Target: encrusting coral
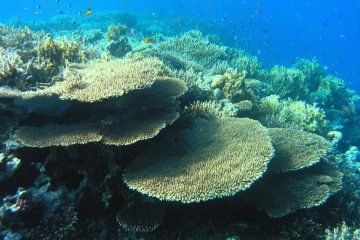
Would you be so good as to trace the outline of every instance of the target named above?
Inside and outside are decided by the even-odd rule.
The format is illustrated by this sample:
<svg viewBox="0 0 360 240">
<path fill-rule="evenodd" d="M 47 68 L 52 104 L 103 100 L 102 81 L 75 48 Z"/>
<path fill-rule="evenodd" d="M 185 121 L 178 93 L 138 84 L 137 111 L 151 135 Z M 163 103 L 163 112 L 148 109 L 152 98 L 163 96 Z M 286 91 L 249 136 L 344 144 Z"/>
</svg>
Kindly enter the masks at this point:
<svg viewBox="0 0 360 240">
<path fill-rule="evenodd" d="M 267 168 L 267 164 L 273 155 L 273 151 L 267 131 L 263 126 L 256 121 L 244 118 L 217 118 L 210 120 L 197 118 L 190 129 L 181 129 L 170 134 L 165 134 L 160 140 L 156 141 L 145 150 L 143 154 L 130 164 L 123 175 L 124 181 L 130 188 L 159 199 L 187 203 L 203 201 L 233 195 L 238 192 L 249 188 L 253 182 L 260 178 Z"/>
<path fill-rule="evenodd" d="M 277 128 L 269 128 L 269 134 L 273 145 L 275 150 L 275 156 L 270 162 L 268 171 L 273 172 L 282 172 L 295 171 L 313 165 L 321 160 L 329 151 L 332 145 L 327 140 L 320 136 L 312 133 L 308 133 L 301 130 Z"/>
</svg>

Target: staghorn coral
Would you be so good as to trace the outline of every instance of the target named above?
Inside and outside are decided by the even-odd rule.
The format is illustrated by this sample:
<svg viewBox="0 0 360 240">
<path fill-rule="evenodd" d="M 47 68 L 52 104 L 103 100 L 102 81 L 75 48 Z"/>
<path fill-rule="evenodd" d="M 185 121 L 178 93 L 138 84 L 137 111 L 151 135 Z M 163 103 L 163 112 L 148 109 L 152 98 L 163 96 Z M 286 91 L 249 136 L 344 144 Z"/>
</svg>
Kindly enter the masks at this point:
<svg viewBox="0 0 360 240">
<path fill-rule="evenodd" d="M 300 130 L 290 129 L 274 128 L 270 128 L 269 133 L 273 145 L 275 150 L 275 156 L 270 163 L 268 171 L 273 172 L 284 172 L 295 171 L 313 165 L 321 160 L 329 151 L 331 147 L 331 143 L 322 137 L 315 134 L 305 132 Z"/>
<path fill-rule="evenodd" d="M 342 185 L 342 174 L 333 166 L 327 163 L 319 163 L 311 167 L 292 172 L 269 175 L 265 176 L 254 184 L 249 190 L 244 193 L 243 198 L 250 202 L 254 202 L 259 208 L 264 210 L 270 217 L 281 217 L 300 209 L 311 208 L 323 204 L 332 195 L 341 189 Z"/>
<path fill-rule="evenodd" d="M 161 200 L 178 201 L 185 203 L 196 202 L 229 196 L 246 189 L 266 171 L 267 165 L 273 154 L 273 150 L 266 129 L 256 121 L 248 119 L 226 118 L 208 120 L 197 118 L 191 128 L 171 133 L 149 146 L 142 155 L 129 165 L 124 174 L 124 181 L 130 188 Z"/>
</svg>

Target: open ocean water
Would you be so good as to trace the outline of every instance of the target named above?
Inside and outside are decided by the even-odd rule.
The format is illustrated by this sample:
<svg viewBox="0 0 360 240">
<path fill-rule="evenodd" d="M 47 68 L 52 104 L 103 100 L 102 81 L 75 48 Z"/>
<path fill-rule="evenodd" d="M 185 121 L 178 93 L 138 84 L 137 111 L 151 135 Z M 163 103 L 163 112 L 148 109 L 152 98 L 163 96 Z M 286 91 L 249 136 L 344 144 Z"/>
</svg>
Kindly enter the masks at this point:
<svg viewBox="0 0 360 240">
<path fill-rule="evenodd" d="M 8 240 L 35 239 L 216 239 L 232 240 L 263 239 L 356 240 L 360 238 L 360 1 L 230 0 L 163 1 L 127 0 L 110 1 L 88 0 L 20 0 L 8 1 L 0 1 L 0 238 Z"/>
</svg>

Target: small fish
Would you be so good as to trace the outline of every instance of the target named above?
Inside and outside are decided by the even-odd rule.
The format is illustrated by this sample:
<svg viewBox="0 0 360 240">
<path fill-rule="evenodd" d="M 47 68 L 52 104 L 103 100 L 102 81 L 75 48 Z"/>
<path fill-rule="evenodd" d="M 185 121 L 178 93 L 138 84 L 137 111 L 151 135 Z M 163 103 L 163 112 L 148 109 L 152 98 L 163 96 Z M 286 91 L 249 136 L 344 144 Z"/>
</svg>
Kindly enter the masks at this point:
<svg viewBox="0 0 360 240">
<path fill-rule="evenodd" d="M 84 16 L 88 17 L 89 16 L 93 13 L 90 7 L 84 14 Z"/>
<path fill-rule="evenodd" d="M 143 39 L 143 43 L 150 44 L 148 43 L 152 43 L 156 40 L 155 39 L 151 37 L 148 37 Z"/>
<path fill-rule="evenodd" d="M 61 0 L 56 0 L 57 3 L 61 2 L 59 1 Z"/>
<path fill-rule="evenodd" d="M 136 34 L 136 32 L 134 28 L 131 28 L 130 30 L 130 34 L 133 36 L 137 35 Z"/>
</svg>

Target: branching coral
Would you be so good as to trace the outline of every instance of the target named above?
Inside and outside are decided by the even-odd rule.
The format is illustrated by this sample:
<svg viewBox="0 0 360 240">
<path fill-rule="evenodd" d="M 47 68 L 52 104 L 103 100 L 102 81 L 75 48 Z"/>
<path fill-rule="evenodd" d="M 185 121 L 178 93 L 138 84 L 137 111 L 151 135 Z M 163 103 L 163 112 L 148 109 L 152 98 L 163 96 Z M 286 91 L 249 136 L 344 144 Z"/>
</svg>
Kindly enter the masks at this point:
<svg viewBox="0 0 360 240">
<path fill-rule="evenodd" d="M 327 129 L 328 122 L 325 116 L 325 112 L 314 104 L 310 105 L 302 101 L 294 101 L 290 99 L 286 100 L 279 100 L 279 96 L 275 95 L 271 95 L 262 99 L 258 107 L 261 115 L 260 120 L 262 123 L 269 127 L 287 127 L 300 129 L 311 132 L 321 132 Z"/>
<path fill-rule="evenodd" d="M 303 91 L 305 90 L 303 86 L 305 79 L 305 75 L 299 70 L 292 68 L 289 69 L 282 66 L 275 66 L 270 70 L 269 75 L 265 81 L 272 87 L 273 91 L 281 97 L 284 98 L 290 97 L 296 100 L 300 99 L 301 96 L 304 95 Z"/>
<path fill-rule="evenodd" d="M 1 24 L 0 25 L 0 47 L 2 47 L 6 49 L 10 49 L 10 48 L 18 50 L 20 55 L 23 59 L 25 61 L 26 61 L 35 55 L 33 50 L 36 45 L 38 38 L 37 34 L 33 33 L 28 27 L 19 28 L 9 27 L 5 25 Z"/>
<path fill-rule="evenodd" d="M 249 55 L 244 51 L 240 50 L 233 52 L 233 58 L 231 61 L 231 65 L 235 67 L 238 71 L 243 72 L 241 71 L 246 71 L 246 77 L 250 78 L 252 77 L 256 77 L 257 73 L 260 69 L 261 66 L 256 57 L 253 57 Z"/>
<path fill-rule="evenodd" d="M 24 84 L 25 84 L 29 68 L 29 65 L 24 64 L 17 52 L 11 49 L 6 49 L 6 50 L 0 47 L 0 85 L 7 85 L 21 89 L 22 89 Z"/>
<path fill-rule="evenodd" d="M 313 92 L 317 90 L 319 86 L 321 81 L 325 74 L 325 67 L 321 66 L 315 58 L 310 60 L 304 59 L 300 59 L 296 61 L 293 67 L 301 71 L 305 76 L 304 84 L 302 87 L 309 93 Z"/>
<path fill-rule="evenodd" d="M 46 35 L 43 40 L 38 44 L 37 53 L 37 57 L 38 61 L 42 61 L 44 59 L 49 59 L 53 63 L 54 67 L 65 67 L 66 61 L 73 62 L 84 62 L 86 58 L 86 54 L 84 49 L 82 49 L 82 43 L 83 43 L 81 39 L 76 40 L 72 39 L 69 40 L 65 37 L 60 40 L 54 40 L 51 35 Z"/>
<path fill-rule="evenodd" d="M 267 165 L 273 154 L 273 150 L 266 129 L 256 121 L 248 119 L 226 118 L 208 120 L 197 118 L 190 129 L 179 130 L 164 136 L 158 141 L 149 146 L 141 156 L 131 163 L 124 174 L 124 181 L 130 188 L 162 200 L 179 201 L 186 203 L 204 201 L 233 195 L 239 191 L 247 189 L 253 182 L 260 178 L 267 169 Z"/>
<path fill-rule="evenodd" d="M 355 92 L 350 90 L 342 79 L 330 75 L 325 77 L 321 80 L 319 88 L 315 91 L 311 93 L 309 97 L 310 101 L 317 102 L 321 106 L 327 109 L 337 109 L 346 112 L 347 114 L 351 113 L 355 113 L 356 103 L 360 102 L 360 98 Z"/>
</svg>

